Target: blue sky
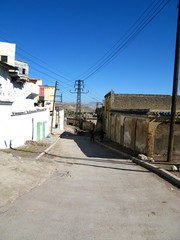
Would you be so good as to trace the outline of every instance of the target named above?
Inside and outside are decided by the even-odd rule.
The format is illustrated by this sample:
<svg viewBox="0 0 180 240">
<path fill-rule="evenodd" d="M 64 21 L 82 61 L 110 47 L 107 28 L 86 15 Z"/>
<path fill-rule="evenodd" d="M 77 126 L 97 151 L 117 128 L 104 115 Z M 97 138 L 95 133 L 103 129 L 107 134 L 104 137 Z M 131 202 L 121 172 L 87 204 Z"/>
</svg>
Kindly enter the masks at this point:
<svg viewBox="0 0 180 240">
<path fill-rule="evenodd" d="M 63 102 L 76 102 L 76 95 L 69 92 L 69 90 L 73 90 L 75 80 L 80 79 L 85 80 L 85 88 L 89 90 L 89 94 L 82 94 L 82 102 L 87 102 L 102 101 L 105 94 L 112 90 L 116 93 L 143 94 L 172 94 L 176 34 L 178 9 L 176 7 L 178 0 L 171 0 L 167 5 L 139 34 L 113 61 L 101 68 L 93 75 L 86 79 L 88 75 L 87 70 L 101 58 L 128 30 L 151 3 L 162 2 L 168 1 L 146 0 L 131 0 L 127 1 L 121 0 L 67 0 L 35 1 L 1 0 L 1 19 L 3 19 L 0 24 L 0 41 L 6 41 L 17 44 L 16 58 L 29 62 L 30 78 L 42 78 L 43 84 L 54 85 L 56 80 L 59 82 L 59 94 L 63 92 Z M 81 74 L 86 73 L 86 77 Z"/>
</svg>

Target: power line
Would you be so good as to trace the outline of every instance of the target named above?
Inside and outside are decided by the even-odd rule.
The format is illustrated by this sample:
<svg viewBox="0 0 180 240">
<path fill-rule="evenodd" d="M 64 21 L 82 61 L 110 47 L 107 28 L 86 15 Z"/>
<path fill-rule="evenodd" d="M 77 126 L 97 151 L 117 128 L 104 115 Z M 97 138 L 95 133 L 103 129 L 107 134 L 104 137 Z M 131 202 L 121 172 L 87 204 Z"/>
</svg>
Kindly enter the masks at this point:
<svg viewBox="0 0 180 240">
<path fill-rule="evenodd" d="M 131 41 L 133 41 L 136 36 L 153 20 L 164 8 L 171 0 L 168 0 L 163 4 L 164 1 L 158 2 L 159 4 L 156 8 L 157 2 L 155 4 L 149 12 L 150 13 L 147 13 L 141 21 L 129 35 L 129 36 L 120 43 L 114 50 L 110 52 L 110 51 L 111 50 L 107 51 L 111 53 L 103 55 L 105 56 L 107 55 L 100 63 L 95 66 L 96 65 L 92 65 L 94 66 L 92 71 L 85 77 L 83 79 L 85 80 L 89 78 L 93 75 L 103 67 L 108 64 L 117 57 L 120 53 L 120 51 L 124 50 L 128 45 Z M 147 10 L 147 8 L 145 12 L 144 10 L 144 14 Z M 139 20 L 141 18 L 140 16 Z M 115 43 L 114 47 L 116 45 Z"/>
<path fill-rule="evenodd" d="M 18 49 L 22 51 L 32 57 L 43 63 L 47 66 L 52 68 L 56 70 L 56 72 L 55 72 L 51 70 L 48 70 L 51 72 L 62 78 L 64 78 L 66 80 L 73 82 L 73 80 L 70 80 L 70 79 L 66 77 L 61 74 L 57 73 L 59 74 L 55 73 L 60 71 L 55 68 L 49 65 L 50 64 L 36 56 L 33 55 L 27 51 L 22 48 L 21 49 L 18 45 L 17 48 Z M 1 36 L 0 36 L 1 38 L 8 42 L 10 41 L 5 38 Z M 25 57 L 27 58 L 26 55 Z M 31 61 L 33 61 L 32 59 Z M 47 71 L 47 68 L 46 69 Z"/>
<path fill-rule="evenodd" d="M 87 73 L 97 65 L 110 53 L 111 55 L 111 51 L 115 51 L 113 49 L 115 48 L 116 49 L 119 47 L 116 47 L 128 34 L 135 25 L 136 27 L 136 23 L 138 23 L 138 22 L 144 15 L 154 4 L 156 2 L 152 1 L 150 5 L 146 8 L 140 16 L 126 32 L 111 48 L 94 64 L 89 68 L 84 73 L 77 77 L 78 78 L 83 78 L 84 74 L 86 75 L 86 73 Z M 158 0 L 155 5 L 159 2 Z"/>
<path fill-rule="evenodd" d="M 163 4 L 164 1 L 153 1 L 150 5 L 143 13 L 127 32 L 106 54 L 95 63 L 92 67 L 88 69 L 86 74 L 83 74 L 84 78 L 82 79 L 86 80 L 89 78 L 106 65 L 110 63 L 112 61 L 119 55 L 122 50 L 126 48 L 131 41 L 133 41 L 136 36 L 154 19 L 159 13 L 171 0 L 168 0 Z M 66 78 L 60 74 L 58 74 L 53 71 L 46 68 L 40 64 L 25 56 L 25 58 L 29 59 L 30 62 L 32 62 L 37 65 L 49 72 L 54 74 L 68 81 L 73 82 L 73 81 L 67 78 Z M 36 69 L 36 68 L 32 67 L 30 67 L 36 71 L 53 79 L 58 79 L 56 78 L 51 76 L 51 75 Z M 67 88 L 73 86 L 62 81 L 60 81 L 61 83 L 67 85 L 65 86 L 62 85 L 63 88 Z M 30 54 L 26 51 L 18 47 L 21 50 L 33 57 L 34 57 L 32 54 Z M 24 55 L 20 53 L 19 53 L 17 54 Z M 36 57 L 35 58 L 40 60 L 40 59 Z M 93 94 L 95 97 L 98 97 Z M 42 59 L 41 62 L 43 62 Z M 123 41 L 121 40 L 124 39 Z"/>
<path fill-rule="evenodd" d="M 43 71 L 42 71 L 31 65 L 30 69 L 31 69 L 45 76 L 50 77 L 48 78 L 51 78 L 47 81 L 53 84 L 54 84 L 54 81 L 53 80 L 49 80 L 52 79 L 54 79 L 56 81 L 58 79 L 53 76 Z M 44 69 L 47 70 L 47 68 L 45 68 L 41 65 L 38 63 L 37 63 L 21 53 L 15 53 L 19 56 L 21 56 L 25 58 L 32 63 L 38 66 L 39 66 Z M 61 86 L 63 89 L 70 88 L 75 84 L 73 83 L 74 84 L 69 84 L 59 80 L 59 83 L 61 83 Z M 7 49 L 7 50 L 11 51 L 11 49 L 6 46 L 3 47 Z M 64 92 L 68 92 L 69 94 L 69 91 L 64 90 Z M 52 71 L 48 71 L 53 73 L 55 72 Z M 4 43 L 0 43 L 1 45 Z M 57 75 L 59 74 L 54 73 Z M 64 84 L 67 86 L 62 85 Z M 95 94 L 94 97 L 96 97 Z"/>
<path fill-rule="evenodd" d="M 36 67 L 31 66 L 31 68 L 40 73 L 56 80 L 58 79 L 52 76 L 47 73 L 41 71 L 41 70 L 34 68 Z M 44 69 L 47 70 L 47 69 L 42 66 L 34 61 L 32 60 L 20 53 L 16 53 L 19 55 L 26 58 L 27 59 L 31 62 L 32 62 L 38 66 L 39 66 Z M 70 88 L 72 85 L 71 83 L 71 85 L 59 80 L 61 83 L 62 84 L 63 83 L 69 86 Z M 7 48 L 5 49 L 9 50 L 11 49 L 5 46 L 2 47 Z M 4 44 L 2 43 L 0 43 L 2 45 Z"/>
<path fill-rule="evenodd" d="M 30 68 L 30 69 L 35 71 L 41 74 L 50 78 L 48 81 L 48 83 L 52 83 L 54 86 L 54 81 L 52 79 L 56 80 L 55 81 L 58 79 L 44 71 L 42 71 L 31 65 Z M 68 93 L 70 92 L 65 89 L 70 88 L 75 84 L 69 84 L 61 81 L 57 81 L 61 84 L 61 89 L 62 89 L 64 93 Z M 24 55 L 20 53 L 15 53 L 19 56 L 25 57 L 27 59 L 32 63 L 30 64 L 34 63 L 32 64 L 39 66 L 44 69 L 47 70 L 47 68 L 45 68 L 41 65 L 38 63 L 37 63 L 26 56 L 24 56 Z M 12 50 L 6 46 L 3 47 L 10 51 Z M 67 98 L 72 101 L 74 99 L 72 98 L 68 98 L 66 94 L 66 98 Z M 51 71 L 49 71 L 53 73 L 55 72 Z M 63 84 L 63 83 L 66 85 L 65 87 Z M 0 43 L 1 45 L 4 43 Z M 91 97 L 88 98 L 91 99 Z M 96 97 L 95 95 L 94 97 Z"/>
</svg>

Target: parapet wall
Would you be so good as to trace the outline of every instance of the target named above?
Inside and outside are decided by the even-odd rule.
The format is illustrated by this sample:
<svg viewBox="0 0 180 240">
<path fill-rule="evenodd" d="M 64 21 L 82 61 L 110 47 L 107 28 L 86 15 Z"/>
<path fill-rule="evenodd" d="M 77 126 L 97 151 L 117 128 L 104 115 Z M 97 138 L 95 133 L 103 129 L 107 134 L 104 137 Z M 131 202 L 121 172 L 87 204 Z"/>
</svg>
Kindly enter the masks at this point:
<svg viewBox="0 0 180 240">
<path fill-rule="evenodd" d="M 111 108 L 114 109 L 118 110 L 123 109 L 145 109 L 164 110 L 169 110 L 170 112 L 171 106 L 171 96 L 169 95 L 147 95 L 141 94 L 143 95 L 133 94 L 114 94 L 111 99 Z M 180 96 L 178 96 L 177 106 L 177 110 L 180 110 Z"/>
</svg>

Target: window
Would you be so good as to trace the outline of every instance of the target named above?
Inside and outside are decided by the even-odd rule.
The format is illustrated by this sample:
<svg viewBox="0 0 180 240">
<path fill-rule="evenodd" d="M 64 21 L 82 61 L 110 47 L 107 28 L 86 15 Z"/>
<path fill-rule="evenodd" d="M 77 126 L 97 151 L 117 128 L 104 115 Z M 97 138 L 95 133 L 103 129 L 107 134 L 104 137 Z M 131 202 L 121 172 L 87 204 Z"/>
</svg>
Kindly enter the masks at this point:
<svg viewBox="0 0 180 240">
<path fill-rule="evenodd" d="M 26 69 L 23 68 L 22 70 L 22 74 L 24 74 L 25 76 L 26 72 Z"/>
<path fill-rule="evenodd" d="M 8 56 L 1 56 L 1 61 L 7 63 L 8 59 Z"/>
</svg>

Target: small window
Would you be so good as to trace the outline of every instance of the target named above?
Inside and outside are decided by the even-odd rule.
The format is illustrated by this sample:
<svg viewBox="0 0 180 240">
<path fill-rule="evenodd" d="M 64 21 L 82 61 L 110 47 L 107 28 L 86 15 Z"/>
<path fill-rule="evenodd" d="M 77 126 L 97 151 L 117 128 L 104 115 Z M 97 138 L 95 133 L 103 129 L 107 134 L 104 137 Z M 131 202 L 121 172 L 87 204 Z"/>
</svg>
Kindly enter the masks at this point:
<svg viewBox="0 0 180 240">
<path fill-rule="evenodd" d="M 6 62 L 7 64 L 8 60 L 8 56 L 1 56 L 1 60 L 2 62 Z"/>
<path fill-rule="evenodd" d="M 25 76 L 26 72 L 26 69 L 23 68 L 22 70 L 22 74 L 24 74 Z"/>
</svg>

